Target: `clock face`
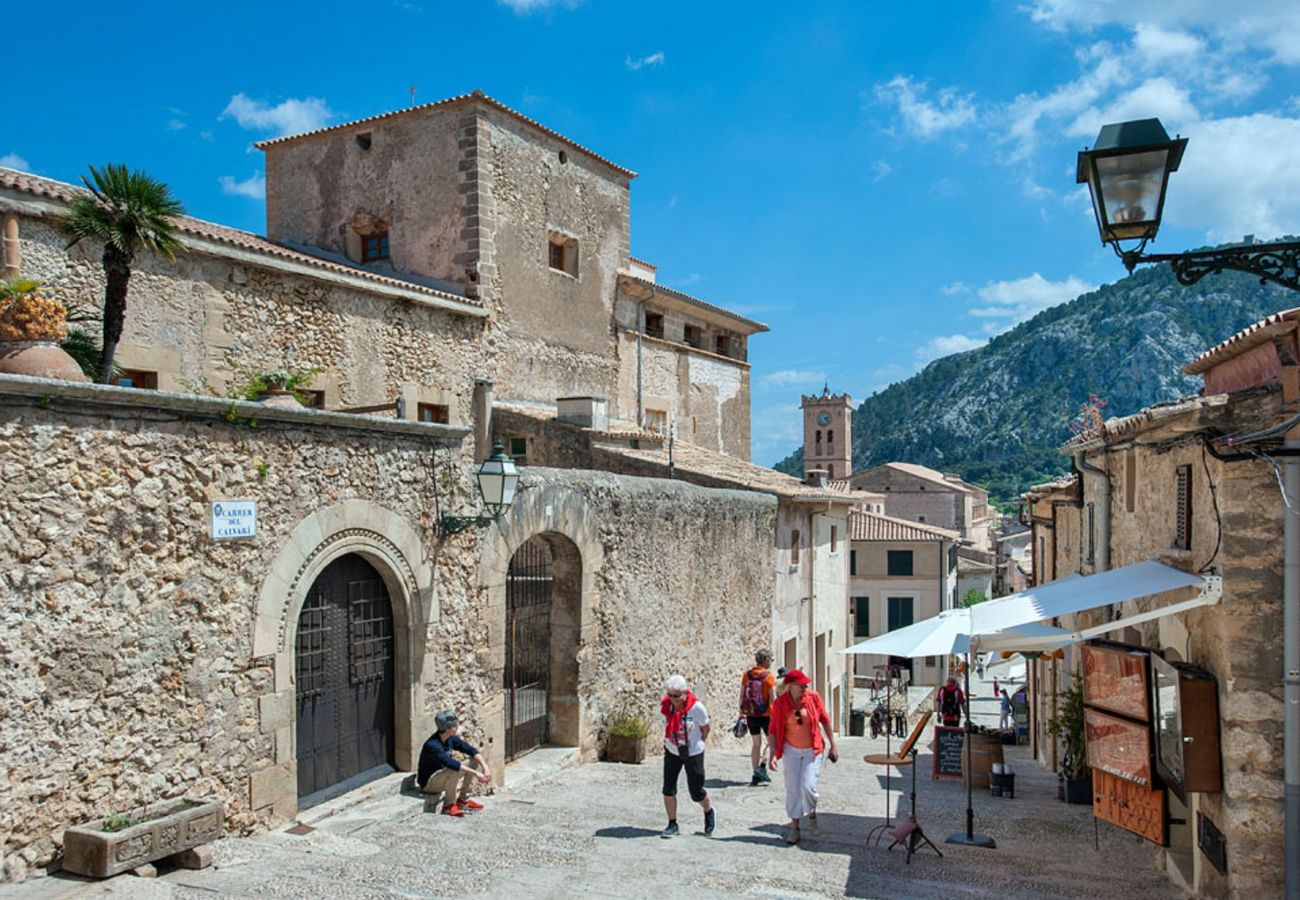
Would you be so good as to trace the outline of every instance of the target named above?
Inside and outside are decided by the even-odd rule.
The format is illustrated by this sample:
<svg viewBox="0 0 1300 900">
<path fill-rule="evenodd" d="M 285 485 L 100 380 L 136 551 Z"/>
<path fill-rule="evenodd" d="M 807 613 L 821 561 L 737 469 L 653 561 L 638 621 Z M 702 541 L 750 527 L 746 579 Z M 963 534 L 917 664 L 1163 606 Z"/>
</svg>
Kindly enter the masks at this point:
<svg viewBox="0 0 1300 900">
<path fill-rule="evenodd" d="M 818 423 L 824 426 L 830 424 L 831 418 L 828 412 L 822 411 L 818 416 Z"/>
</svg>

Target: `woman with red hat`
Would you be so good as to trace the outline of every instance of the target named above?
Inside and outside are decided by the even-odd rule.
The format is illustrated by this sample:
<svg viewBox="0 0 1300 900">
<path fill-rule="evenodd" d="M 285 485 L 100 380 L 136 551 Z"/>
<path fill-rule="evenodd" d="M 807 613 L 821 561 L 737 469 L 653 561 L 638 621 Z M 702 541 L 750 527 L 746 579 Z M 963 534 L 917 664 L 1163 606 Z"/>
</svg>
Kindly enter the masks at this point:
<svg viewBox="0 0 1300 900">
<path fill-rule="evenodd" d="M 778 771 L 777 761 L 781 760 L 785 766 L 786 810 L 792 824 L 785 840 L 789 844 L 799 843 L 800 835 L 800 819 L 807 815 L 812 833 L 817 834 L 816 806 L 817 800 L 817 784 L 824 750 L 833 763 L 838 757 L 831 722 L 823 701 L 809 686 L 811 679 L 800 670 L 792 669 L 783 674 L 783 683 L 786 688 L 771 705 L 768 768 L 773 772 Z"/>
</svg>

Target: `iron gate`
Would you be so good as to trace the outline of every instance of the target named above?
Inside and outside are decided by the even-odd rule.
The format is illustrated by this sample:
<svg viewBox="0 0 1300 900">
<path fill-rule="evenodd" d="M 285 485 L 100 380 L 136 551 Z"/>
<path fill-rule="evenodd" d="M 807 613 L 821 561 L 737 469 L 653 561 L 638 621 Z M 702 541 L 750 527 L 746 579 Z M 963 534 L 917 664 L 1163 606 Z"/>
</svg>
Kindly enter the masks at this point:
<svg viewBox="0 0 1300 900">
<path fill-rule="evenodd" d="M 385 585 L 374 568 L 358 555 L 347 555 L 330 564 L 313 583 L 299 617 L 296 645 L 297 753 L 299 798 L 308 797 L 393 760 L 394 737 L 394 632 L 391 606 Z"/>
<path fill-rule="evenodd" d="M 535 536 L 523 544 L 512 557 L 507 574 L 507 606 L 505 666 L 503 679 L 506 719 L 506 759 L 513 759 L 549 741 L 550 621 L 553 579 L 551 550 L 543 538 Z"/>
</svg>

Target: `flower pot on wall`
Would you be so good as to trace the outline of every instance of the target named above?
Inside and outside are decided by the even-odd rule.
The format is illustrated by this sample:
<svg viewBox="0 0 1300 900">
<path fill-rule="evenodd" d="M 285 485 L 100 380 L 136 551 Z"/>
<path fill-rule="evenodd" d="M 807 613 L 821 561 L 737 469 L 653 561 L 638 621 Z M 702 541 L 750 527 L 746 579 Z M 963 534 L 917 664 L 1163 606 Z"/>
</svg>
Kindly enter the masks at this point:
<svg viewBox="0 0 1300 900">
<path fill-rule="evenodd" d="M 645 759 L 645 739 L 627 736 L 617 736 L 609 735 L 606 740 L 606 761 L 639 764 Z"/>
<path fill-rule="evenodd" d="M 91 877 L 108 877 L 218 839 L 223 835 L 224 809 L 220 802 L 181 798 L 134 810 L 124 816 L 101 819 L 64 831 L 63 870 Z M 120 822 L 120 827 L 107 830 Z"/>
<path fill-rule="evenodd" d="M 59 344 L 53 340 L 0 341 L 0 373 L 22 375 L 78 382 L 90 381 L 73 358 L 60 348 Z"/>
</svg>

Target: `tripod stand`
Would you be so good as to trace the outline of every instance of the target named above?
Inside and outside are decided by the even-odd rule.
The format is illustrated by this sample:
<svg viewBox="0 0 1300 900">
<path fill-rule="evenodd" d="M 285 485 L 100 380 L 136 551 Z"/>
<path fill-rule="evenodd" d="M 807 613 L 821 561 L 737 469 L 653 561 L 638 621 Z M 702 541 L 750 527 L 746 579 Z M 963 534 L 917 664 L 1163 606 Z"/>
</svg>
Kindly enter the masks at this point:
<svg viewBox="0 0 1300 900">
<path fill-rule="evenodd" d="M 914 748 L 910 754 L 910 761 L 912 765 L 912 781 L 910 799 L 910 815 L 889 832 L 895 839 L 888 849 L 890 850 L 901 843 L 906 845 L 907 852 L 906 864 L 910 864 L 911 856 L 918 850 L 918 845 L 923 844 L 933 850 L 941 859 L 943 854 L 923 832 L 916 818 L 916 771 L 915 760 L 916 752 Z"/>
</svg>

